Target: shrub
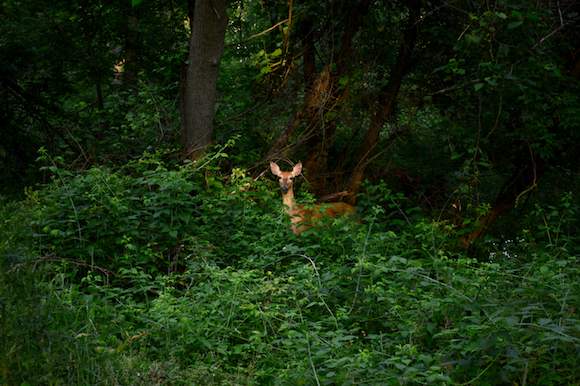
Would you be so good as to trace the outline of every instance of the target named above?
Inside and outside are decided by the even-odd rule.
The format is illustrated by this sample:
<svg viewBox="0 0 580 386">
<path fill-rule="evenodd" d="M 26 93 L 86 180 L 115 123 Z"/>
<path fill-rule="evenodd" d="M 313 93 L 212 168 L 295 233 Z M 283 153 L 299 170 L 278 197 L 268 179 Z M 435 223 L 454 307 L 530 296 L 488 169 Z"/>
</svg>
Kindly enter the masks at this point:
<svg viewBox="0 0 580 386">
<path fill-rule="evenodd" d="M 146 384 L 502 384 L 506 383 L 577 384 L 578 317 L 579 275 L 573 219 L 577 211 L 570 197 L 536 212 L 543 220 L 538 227 L 531 227 L 511 246 L 498 255 L 498 244 L 486 244 L 488 259 L 474 260 L 452 246 L 449 226 L 422 218 L 402 197 L 391 193 L 384 185 L 367 187 L 368 196 L 361 197 L 360 222 L 335 218 L 298 236 L 292 233 L 273 180 L 255 181 L 238 168 L 224 176 L 215 163 L 226 155 L 219 151 L 200 162 L 171 165 L 150 154 L 116 171 L 99 166 L 75 175 L 53 166 L 54 181 L 43 189 L 29 192 L 25 203 L 0 205 L 3 264 L 0 300 L 2 307 L 2 382 Z"/>
</svg>

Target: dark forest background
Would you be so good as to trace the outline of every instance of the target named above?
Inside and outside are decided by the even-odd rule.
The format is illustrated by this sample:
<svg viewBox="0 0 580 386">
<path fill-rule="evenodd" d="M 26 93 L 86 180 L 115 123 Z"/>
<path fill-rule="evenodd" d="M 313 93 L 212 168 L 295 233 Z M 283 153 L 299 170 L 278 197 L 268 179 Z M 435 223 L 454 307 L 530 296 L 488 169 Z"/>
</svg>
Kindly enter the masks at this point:
<svg viewBox="0 0 580 386">
<path fill-rule="evenodd" d="M 580 166 L 577 153 L 580 132 L 580 6 L 572 0 L 425 1 L 253 0 L 32 0 L 0 2 L 0 381 L 3 385 L 60 384 L 514 384 L 570 385 L 579 383 L 579 210 Z M 292 234 L 276 180 L 269 172 L 270 160 L 287 170 L 300 160 L 305 168 L 295 187 L 299 203 L 346 202 L 357 206 L 356 218 L 330 218 L 300 235 Z"/>
</svg>

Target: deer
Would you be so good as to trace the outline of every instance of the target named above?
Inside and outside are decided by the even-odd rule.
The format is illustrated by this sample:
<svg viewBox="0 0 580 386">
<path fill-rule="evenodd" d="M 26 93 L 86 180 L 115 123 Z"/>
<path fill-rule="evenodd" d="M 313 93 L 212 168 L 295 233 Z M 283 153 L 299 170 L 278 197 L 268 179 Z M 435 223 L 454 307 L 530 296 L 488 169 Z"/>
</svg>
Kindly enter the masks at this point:
<svg viewBox="0 0 580 386">
<path fill-rule="evenodd" d="M 279 178 L 279 182 L 282 195 L 282 201 L 290 218 L 292 232 L 297 235 L 312 227 L 316 221 L 318 221 L 324 217 L 329 217 L 334 218 L 338 216 L 351 215 L 356 212 L 355 206 L 342 202 L 333 202 L 306 207 L 306 206 L 297 204 L 294 197 L 293 182 L 294 178 L 300 175 L 302 171 L 302 166 L 301 162 L 297 163 L 291 171 L 281 171 L 280 167 L 274 162 L 270 162 L 270 168 L 272 173 Z"/>
</svg>

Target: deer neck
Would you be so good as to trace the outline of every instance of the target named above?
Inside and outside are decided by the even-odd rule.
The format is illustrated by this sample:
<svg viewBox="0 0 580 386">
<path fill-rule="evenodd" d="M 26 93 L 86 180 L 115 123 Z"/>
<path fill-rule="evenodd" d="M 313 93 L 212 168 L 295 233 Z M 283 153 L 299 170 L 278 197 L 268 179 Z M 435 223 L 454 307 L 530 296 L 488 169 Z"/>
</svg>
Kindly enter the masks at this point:
<svg viewBox="0 0 580 386">
<path fill-rule="evenodd" d="M 291 228 L 294 234 L 300 234 L 305 228 L 301 227 L 299 224 L 303 221 L 303 217 L 300 208 L 296 203 L 294 197 L 293 189 L 289 189 L 287 193 L 283 195 L 283 203 L 285 206 L 287 212 L 290 217 L 291 224 Z"/>
<path fill-rule="evenodd" d="M 296 205 L 294 197 L 293 188 L 289 189 L 287 193 L 283 194 L 282 199 L 283 197 L 283 203 L 286 207 L 288 211 L 290 211 L 294 210 Z"/>
</svg>

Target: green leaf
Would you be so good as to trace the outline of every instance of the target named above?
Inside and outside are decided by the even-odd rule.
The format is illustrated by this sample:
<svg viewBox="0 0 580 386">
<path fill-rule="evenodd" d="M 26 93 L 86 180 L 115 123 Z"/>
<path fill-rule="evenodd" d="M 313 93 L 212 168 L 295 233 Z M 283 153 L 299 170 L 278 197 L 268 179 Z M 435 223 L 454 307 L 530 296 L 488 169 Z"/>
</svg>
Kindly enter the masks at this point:
<svg viewBox="0 0 580 386">
<path fill-rule="evenodd" d="M 510 22 L 507 27 L 509 29 L 514 29 L 522 25 L 523 23 L 523 21 L 521 20 L 517 20 L 519 21 Z"/>
<path fill-rule="evenodd" d="M 468 43 L 477 44 L 479 44 L 480 43 L 482 39 L 481 36 L 472 33 L 465 35 L 465 38 Z"/>
</svg>

